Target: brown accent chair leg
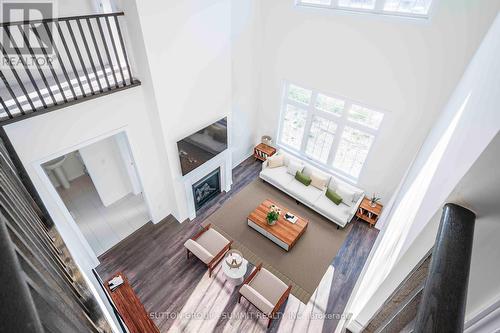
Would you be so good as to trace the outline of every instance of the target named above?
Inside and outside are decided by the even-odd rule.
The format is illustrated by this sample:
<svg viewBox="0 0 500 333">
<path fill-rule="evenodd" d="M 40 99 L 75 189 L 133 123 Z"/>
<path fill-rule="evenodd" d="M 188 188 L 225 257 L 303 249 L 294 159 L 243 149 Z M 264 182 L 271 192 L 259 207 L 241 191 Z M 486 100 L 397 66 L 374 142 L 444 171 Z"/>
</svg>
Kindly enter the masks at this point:
<svg viewBox="0 0 500 333">
<path fill-rule="evenodd" d="M 190 259 L 190 252 L 191 251 L 187 250 L 187 259 Z"/>
<path fill-rule="evenodd" d="M 240 303 L 242 296 L 241 294 L 238 298 L 238 303 Z"/>
<path fill-rule="evenodd" d="M 212 273 L 212 269 L 210 266 L 209 268 L 209 277 L 210 279 Z"/>
<path fill-rule="evenodd" d="M 274 318 L 270 317 L 269 316 L 267 328 L 269 329 L 271 325 L 272 319 Z"/>
</svg>

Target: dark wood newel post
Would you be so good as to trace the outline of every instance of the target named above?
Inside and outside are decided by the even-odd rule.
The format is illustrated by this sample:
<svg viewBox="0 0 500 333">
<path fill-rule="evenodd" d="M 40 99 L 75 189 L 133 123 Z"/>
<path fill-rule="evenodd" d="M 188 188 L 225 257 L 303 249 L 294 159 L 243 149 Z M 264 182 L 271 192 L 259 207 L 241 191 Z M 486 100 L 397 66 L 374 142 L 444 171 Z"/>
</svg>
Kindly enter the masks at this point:
<svg viewBox="0 0 500 333">
<path fill-rule="evenodd" d="M 444 207 L 434 248 L 429 272 L 416 318 L 414 332 L 423 333 L 454 333 L 463 332 L 469 272 L 471 259 L 475 218 L 475 213 L 459 205 L 448 203 Z"/>
</svg>

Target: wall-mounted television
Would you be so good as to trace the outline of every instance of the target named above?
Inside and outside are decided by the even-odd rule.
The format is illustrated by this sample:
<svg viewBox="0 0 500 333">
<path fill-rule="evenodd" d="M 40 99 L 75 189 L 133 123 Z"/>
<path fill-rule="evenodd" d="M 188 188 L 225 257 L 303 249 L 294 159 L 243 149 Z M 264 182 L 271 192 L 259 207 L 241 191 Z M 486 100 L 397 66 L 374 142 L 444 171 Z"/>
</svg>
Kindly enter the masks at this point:
<svg viewBox="0 0 500 333">
<path fill-rule="evenodd" d="M 185 175 L 217 155 L 227 149 L 228 144 L 227 133 L 227 117 L 226 117 L 218 121 L 177 142 L 178 150 L 182 173 L 182 175 Z"/>
</svg>

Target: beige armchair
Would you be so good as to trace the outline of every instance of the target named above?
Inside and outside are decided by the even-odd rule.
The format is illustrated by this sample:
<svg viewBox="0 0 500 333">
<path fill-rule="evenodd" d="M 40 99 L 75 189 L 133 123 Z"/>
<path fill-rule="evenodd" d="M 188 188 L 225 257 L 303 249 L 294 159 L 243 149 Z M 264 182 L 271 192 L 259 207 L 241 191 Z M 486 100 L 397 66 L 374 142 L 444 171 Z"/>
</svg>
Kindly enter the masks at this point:
<svg viewBox="0 0 500 333">
<path fill-rule="evenodd" d="M 291 290 L 291 285 L 288 286 L 266 269 L 262 267 L 262 263 L 256 267 L 243 283 L 243 284 L 239 291 L 240 295 L 238 301 L 240 302 L 242 296 L 246 299 L 269 318 L 268 327 L 269 329 L 273 317 L 288 298 Z"/>
<path fill-rule="evenodd" d="M 225 253 L 230 250 L 233 240 L 230 241 L 211 227 L 211 224 L 209 224 L 201 230 L 198 234 L 187 240 L 184 244 L 187 250 L 187 257 L 189 260 L 191 252 L 199 259 L 206 264 L 209 270 L 209 278 L 213 270 L 222 259 Z"/>
</svg>

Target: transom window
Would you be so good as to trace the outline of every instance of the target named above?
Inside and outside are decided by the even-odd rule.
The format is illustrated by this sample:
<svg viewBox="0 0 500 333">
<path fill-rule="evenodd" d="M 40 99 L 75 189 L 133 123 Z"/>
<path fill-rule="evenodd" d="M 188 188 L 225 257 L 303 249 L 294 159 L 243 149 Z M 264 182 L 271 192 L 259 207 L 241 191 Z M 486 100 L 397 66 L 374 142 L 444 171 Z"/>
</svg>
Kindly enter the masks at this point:
<svg viewBox="0 0 500 333">
<path fill-rule="evenodd" d="M 394 15 L 417 17 L 427 18 L 433 0 L 296 0 L 298 5 L 321 7 L 333 9 L 337 9 L 385 14 Z"/>
<path fill-rule="evenodd" d="M 382 112 L 376 111 L 344 98 L 330 96 L 291 84 L 286 84 L 278 138 L 278 143 L 286 148 L 344 176 L 353 180 L 358 178 L 367 159 L 370 150 L 381 126 L 384 116 Z"/>
</svg>

